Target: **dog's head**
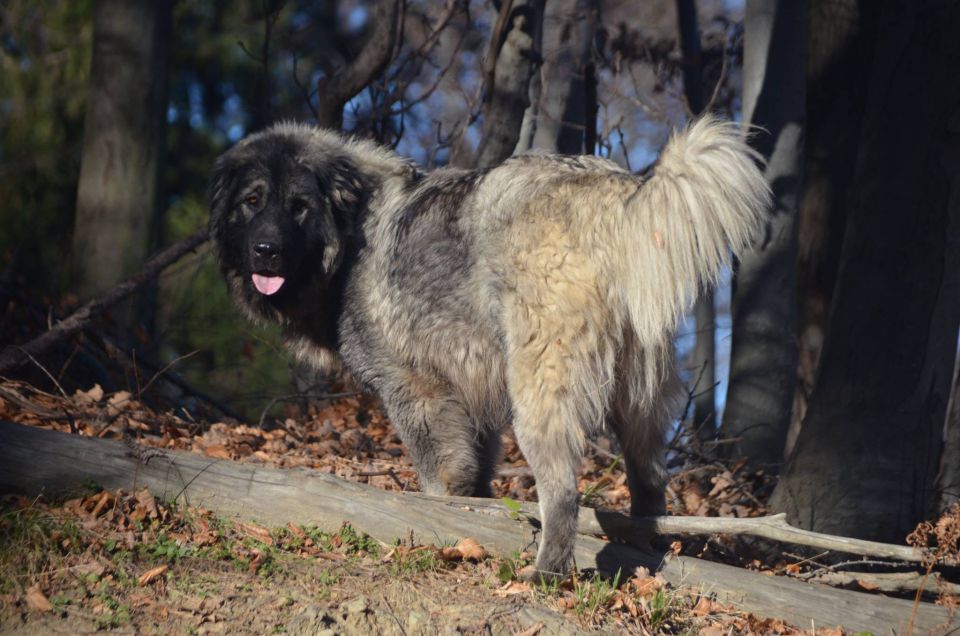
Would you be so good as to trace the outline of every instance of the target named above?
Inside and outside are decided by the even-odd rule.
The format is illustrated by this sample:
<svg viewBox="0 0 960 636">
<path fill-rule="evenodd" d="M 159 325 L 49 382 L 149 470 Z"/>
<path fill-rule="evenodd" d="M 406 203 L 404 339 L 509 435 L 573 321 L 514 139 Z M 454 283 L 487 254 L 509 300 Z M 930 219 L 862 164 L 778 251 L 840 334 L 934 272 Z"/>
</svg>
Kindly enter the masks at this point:
<svg viewBox="0 0 960 636">
<path fill-rule="evenodd" d="M 308 288 L 313 294 L 326 287 L 338 271 L 357 223 L 360 211 L 365 204 L 363 178 L 347 156 L 338 152 L 334 141 L 323 133 L 305 128 L 267 131 L 247 138 L 219 157 L 212 171 L 209 191 L 210 229 L 224 275 L 235 298 L 253 317 L 279 320 Z"/>
</svg>

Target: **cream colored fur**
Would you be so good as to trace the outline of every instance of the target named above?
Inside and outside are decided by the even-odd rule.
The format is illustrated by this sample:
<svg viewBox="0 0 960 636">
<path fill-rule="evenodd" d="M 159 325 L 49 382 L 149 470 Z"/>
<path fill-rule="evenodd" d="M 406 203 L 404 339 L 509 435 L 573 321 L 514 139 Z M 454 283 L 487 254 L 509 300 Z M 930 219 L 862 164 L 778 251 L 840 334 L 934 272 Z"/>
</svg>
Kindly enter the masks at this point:
<svg viewBox="0 0 960 636">
<path fill-rule="evenodd" d="M 632 175 L 609 161 L 593 157 L 520 156 L 486 173 L 444 170 L 425 175 L 394 154 L 375 145 L 292 123 L 253 136 L 239 147 L 280 134 L 298 143 L 297 160 L 320 171 L 347 164 L 361 176 L 369 195 L 361 212 L 363 245 L 349 265 L 336 350 L 301 333 L 288 333 L 289 344 L 299 355 L 325 368 L 341 355 L 347 369 L 380 394 L 416 464 L 425 490 L 458 494 L 484 492 L 495 459 L 497 434 L 511 422 L 536 478 L 544 530 L 537 565 L 541 571 L 561 573 L 569 566 L 577 511 L 576 477 L 586 438 L 608 424 L 614 428 L 624 451 L 635 513 L 655 512 L 663 507 L 663 434 L 676 409 L 679 392 L 673 349 L 674 329 L 700 289 L 711 284 L 759 232 L 772 199 L 756 157 L 736 125 L 707 116 L 672 136 L 649 177 Z M 335 186 L 324 194 L 338 204 L 342 195 Z"/>
</svg>

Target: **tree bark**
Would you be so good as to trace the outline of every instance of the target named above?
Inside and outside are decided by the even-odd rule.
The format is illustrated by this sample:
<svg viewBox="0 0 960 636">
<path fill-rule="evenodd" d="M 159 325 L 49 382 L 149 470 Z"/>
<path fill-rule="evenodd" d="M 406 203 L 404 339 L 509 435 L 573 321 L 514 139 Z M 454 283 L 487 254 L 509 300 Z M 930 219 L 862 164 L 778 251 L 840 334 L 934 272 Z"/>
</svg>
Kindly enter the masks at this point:
<svg viewBox="0 0 960 636">
<path fill-rule="evenodd" d="M 694 306 L 694 315 L 696 330 L 691 362 L 692 373 L 696 383 L 692 388 L 694 413 L 693 418 L 693 431 L 698 439 L 708 441 L 715 437 L 717 428 L 716 407 L 716 348 L 715 344 L 716 316 L 713 289 L 702 291 Z M 683 65 L 684 91 L 690 113 L 694 116 L 701 114 L 705 107 L 702 71 L 701 40 L 697 17 L 696 0 L 676 0 L 676 7 Z"/>
<path fill-rule="evenodd" d="M 165 140 L 167 68 L 171 7 L 170 0 L 99 0 L 95 3 L 93 49 L 72 249 L 75 290 L 84 299 L 106 290 L 141 266 L 151 244 L 151 229 L 156 227 L 160 209 L 160 174 Z"/>
<path fill-rule="evenodd" d="M 541 68 L 539 102 L 537 106 L 536 128 L 532 136 L 532 148 L 565 154 L 593 153 L 593 149 L 584 149 L 584 134 L 586 118 L 586 93 L 585 89 L 586 67 L 590 64 L 597 19 L 597 0 L 557 0 L 546 3 L 543 30 L 543 49 L 544 62 Z"/>
<path fill-rule="evenodd" d="M 960 1 L 889 1 L 882 7 L 854 181 L 854 189 L 818 378 L 796 446 L 770 504 L 787 514 L 793 524 L 812 530 L 880 540 L 899 540 L 932 511 L 934 481 L 941 455 L 943 430 L 960 321 L 960 84 L 955 79 L 960 60 Z"/>
<path fill-rule="evenodd" d="M 503 6 L 504 15 L 503 34 L 495 32 L 492 37 L 497 38 L 502 42 L 491 41 L 488 50 L 492 72 L 487 75 L 488 92 L 483 125 L 483 136 L 479 145 L 475 168 L 494 167 L 512 155 L 518 143 L 525 111 L 530 104 L 530 81 L 539 65 L 539 53 L 534 36 L 542 29 L 543 11 L 542 2 L 504 2 Z"/>
<path fill-rule="evenodd" d="M 796 212 L 802 177 L 804 109 L 804 2 L 797 0 L 747 0 L 745 29 L 743 121 L 762 128 L 754 132 L 753 145 L 767 160 L 765 174 L 774 194 L 774 205 L 763 236 L 754 249 L 743 256 L 736 275 L 732 298 L 732 346 L 728 395 L 723 420 L 723 435 L 739 440 L 728 447 L 732 458 L 747 457 L 752 463 L 778 470 L 783 460 L 784 444 L 789 423 L 796 375 L 796 279 Z"/>
<path fill-rule="evenodd" d="M 937 512 L 942 514 L 949 508 L 960 501 L 960 350 L 958 350 L 955 363 L 952 387 L 944 431 L 944 446 L 940 463 L 940 471 L 937 478 L 937 486 L 936 490 L 939 495 Z"/>
<path fill-rule="evenodd" d="M 369 37 L 355 59 L 332 76 L 321 79 L 318 89 L 317 121 L 319 125 L 337 130 L 342 127 L 343 109 L 346 103 L 385 70 L 391 59 L 399 30 L 399 14 L 400 0 L 378 0 L 370 20 L 372 27 Z"/>
<path fill-rule="evenodd" d="M 535 516 L 512 519 L 509 511 L 491 500 L 430 497 L 412 493 L 394 493 L 339 479 L 332 475 L 301 469 L 289 470 L 211 459 L 195 454 L 138 447 L 134 444 L 77 436 L 0 422 L 0 491 L 36 494 L 68 491 L 87 478 L 106 488 L 133 490 L 146 487 L 156 496 L 206 508 L 222 516 L 236 516 L 274 525 L 311 524 L 333 531 L 346 521 L 384 543 L 403 537 L 426 543 L 451 544 L 465 537 L 473 538 L 493 553 L 505 557 L 529 546 L 538 534 Z M 900 632 L 914 613 L 913 602 L 813 585 L 689 557 L 668 558 L 624 544 L 610 543 L 592 536 L 579 535 L 574 555 L 579 568 L 596 568 L 609 575 L 632 572 L 639 565 L 659 572 L 672 585 L 705 589 L 723 604 L 764 617 L 780 618 L 798 625 L 843 625 L 847 630 L 884 633 L 892 627 Z M 920 602 L 912 622 L 918 631 L 957 624 L 944 608 Z M 583 509 L 584 531 L 607 533 L 611 523 L 626 516 Z"/>
<path fill-rule="evenodd" d="M 806 141 L 803 172 L 804 182 L 799 210 L 798 255 L 799 322 L 798 331 L 798 377 L 792 418 L 785 455 L 789 456 L 798 434 L 815 381 L 836 277 L 847 214 L 869 76 L 863 69 L 870 68 L 876 34 L 876 13 L 880 3 L 855 0 L 808 0 Z"/>
</svg>

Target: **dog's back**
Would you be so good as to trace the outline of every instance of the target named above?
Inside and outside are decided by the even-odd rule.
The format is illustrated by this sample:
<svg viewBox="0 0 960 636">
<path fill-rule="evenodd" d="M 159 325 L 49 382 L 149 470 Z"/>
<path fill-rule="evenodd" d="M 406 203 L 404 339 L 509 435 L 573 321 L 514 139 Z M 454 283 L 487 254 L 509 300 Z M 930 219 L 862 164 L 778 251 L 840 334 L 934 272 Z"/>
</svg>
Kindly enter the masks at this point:
<svg viewBox="0 0 960 636">
<path fill-rule="evenodd" d="M 677 391 L 672 344 L 674 328 L 700 287 L 712 283 L 733 254 L 743 249 L 763 221 L 771 196 L 752 152 L 735 126 L 706 117 L 672 138 L 649 176 L 636 176 L 598 157 L 520 156 L 488 171 L 443 170 L 425 175 L 384 150 L 295 127 L 276 131 L 295 140 L 325 189 L 338 228 L 351 228 L 337 239 L 344 255 L 317 285 L 299 291 L 318 295 L 310 307 L 336 310 L 336 346 L 351 372 L 380 395 L 418 470 L 422 487 L 429 492 L 489 496 L 501 428 L 512 420 L 518 441 L 535 475 L 543 528 L 536 568 L 542 573 L 565 574 L 570 563 L 575 535 L 578 497 L 576 482 L 585 436 L 608 423 L 617 433 L 623 452 L 635 515 L 663 510 L 662 443 Z M 281 293 L 268 297 L 283 311 L 295 302 Z M 291 333 L 301 351 L 309 350 L 310 334 Z M 236 156 L 240 163 L 255 155 L 251 146 Z M 310 315 L 291 325 L 322 318 Z M 352 219 L 363 222 L 353 235 Z M 330 242 L 318 241 L 326 254 Z"/>
</svg>

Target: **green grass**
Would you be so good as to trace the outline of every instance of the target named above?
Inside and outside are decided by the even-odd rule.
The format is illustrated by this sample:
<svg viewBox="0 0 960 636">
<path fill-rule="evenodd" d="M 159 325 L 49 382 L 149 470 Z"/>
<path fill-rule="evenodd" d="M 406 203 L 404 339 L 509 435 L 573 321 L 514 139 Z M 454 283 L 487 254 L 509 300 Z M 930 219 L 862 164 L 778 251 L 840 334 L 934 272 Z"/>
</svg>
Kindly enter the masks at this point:
<svg viewBox="0 0 960 636">
<path fill-rule="evenodd" d="M 399 576 L 404 576 L 408 577 L 425 572 L 432 571 L 436 571 L 445 567 L 445 563 L 438 558 L 434 550 L 428 548 L 426 549 L 415 549 L 408 552 L 403 552 L 399 551 L 395 554 L 390 568 L 393 573 Z"/>
<path fill-rule="evenodd" d="M 526 556 L 521 551 L 517 550 L 501 562 L 498 571 L 498 579 L 504 583 L 517 580 L 519 571 L 523 568 L 532 563 L 532 560 Z"/>
<path fill-rule="evenodd" d="M 596 573 L 588 580 L 575 579 L 573 591 L 575 601 L 573 609 L 579 618 L 590 618 L 600 609 L 607 606 L 612 600 L 619 586 L 621 574 L 619 569 L 612 582 Z"/>
<path fill-rule="evenodd" d="M 0 593 L 11 593 L 20 592 L 23 584 L 36 578 L 46 571 L 58 568 L 66 555 L 81 551 L 83 547 L 82 530 L 73 519 L 61 520 L 47 512 L 32 508 L 7 509 L 0 513 Z"/>
</svg>

